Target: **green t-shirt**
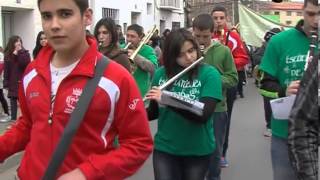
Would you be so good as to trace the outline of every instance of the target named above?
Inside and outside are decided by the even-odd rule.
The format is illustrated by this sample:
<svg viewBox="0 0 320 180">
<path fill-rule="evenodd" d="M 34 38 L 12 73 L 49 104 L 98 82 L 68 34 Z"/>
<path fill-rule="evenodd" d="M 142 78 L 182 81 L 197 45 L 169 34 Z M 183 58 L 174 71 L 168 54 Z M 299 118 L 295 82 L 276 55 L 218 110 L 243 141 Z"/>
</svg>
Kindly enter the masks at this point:
<svg viewBox="0 0 320 180">
<path fill-rule="evenodd" d="M 238 81 L 238 75 L 232 55 L 229 48 L 225 46 L 218 42 L 213 42 L 214 44 L 207 52 L 205 56 L 204 62 L 205 62 L 210 65 L 211 65 L 217 69 L 221 75 L 223 95 L 223 100 L 216 105 L 215 113 L 216 112 L 225 112 L 227 111 L 226 98 L 226 89 L 229 88 L 236 86 Z"/>
<path fill-rule="evenodd" d="M 185 156 L 192 155 L 198 156 L 207 155 L 213 152 L 215 148 L 215 143 L 213 125 L 212 117 L 204 124 L 193 122 L 183 117 L 179 114 L 175 112 L 170 108 L 160 105 L 159 107 L 158 130 L 155 136 L 155 149 L 172 154 Z M 193 100 L 198 100 L 202 97 L 212 97 L 221 101 L 222 97 L 221 76 L 215 68 L 204 64 L 200 65 L 197 77 L 191 82 L 189 79 L 188 74 L 183 75 L 181 78 L 175 81 L 169 91 L 173 92 Z M 165 74 L 165 69 L 162 67 L 156 71 L 153 81 L 152 86 L 160 86 L 168 80 Z"/>
<path fill-rule="evenodd" d="M 286 88 L 293 81 L 301 79 L 304 71 L 304 67 L 306 62 L 306 58 L 309 47 L 310 41 L 306 35 L 296 29 L 291 29 L 273 36 L 268 44 L 260 65 L 260 69 L 278 79 L 281 87 Z M 288 138 L 288 120 L 282 120 L 276 119 L 272 117 L 271 124 L 272 131 L 273 135 L 279 137 L 284 138 Z"/>
<path fill-rule="evenodd" d="M 151 78 L 150 73 L 147 72 L 143 70 L 138 67 L 134 73 L 133 74 L 134 77 L 141 93 L 142 97 L 144 97 L 148 90 L 150 86 Z M 147 45 L 143 45 L 138 54 L 147 59 L 154 64 L 155 68 L 156 70 L 158 66 L 157 57 L 152 47 L 151 47 Z"/>
</svg>

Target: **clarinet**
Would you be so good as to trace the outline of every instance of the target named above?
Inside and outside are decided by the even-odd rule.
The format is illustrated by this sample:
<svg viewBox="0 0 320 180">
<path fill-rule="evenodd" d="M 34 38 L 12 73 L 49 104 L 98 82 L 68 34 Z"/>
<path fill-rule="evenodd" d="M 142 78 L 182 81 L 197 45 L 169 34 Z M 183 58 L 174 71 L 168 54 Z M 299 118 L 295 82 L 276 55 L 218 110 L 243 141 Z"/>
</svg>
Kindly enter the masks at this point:
<svg viewBox="0 0 320 180">
<path fill-rule="evenodd" d="M 306 63 L 304 69 L 305 71 L 308 67 L 308 66 L 315 56 L 316 49 L 318 41 L 318 38 L 317 31 L 312 31 L 314 30 L 310 31 L 310 46 L 309 46 L 310 48 L 307 54 L 306 59 Z"/>
<path fill-rule="evenodd" d="M 317 56 L 316 54 L 316 50 L 317 44 L 319 44 L 318 34 L 317 31 L 312 31 L 314 30 L 310 31 L 310 44 L 308 53 L 306 59 L 305 72 L 312 61 L 319 61 L 319 54 Z M 314 72 L 318 72 L 318 79 L 320 79 L 320 69 L 318 63 L 313 62 L 312 65 L 317 64 L 318 67 L 309 67 L 310 68 L 316 68 Z M 318 106 L 320 106 L 320 85 L 318 82 Z M 319 53 L 319 49 L 318 48 L 318 53 Z M 317 58 L 318 58 L 318 59 L 314 59 Z"/>
</svg>

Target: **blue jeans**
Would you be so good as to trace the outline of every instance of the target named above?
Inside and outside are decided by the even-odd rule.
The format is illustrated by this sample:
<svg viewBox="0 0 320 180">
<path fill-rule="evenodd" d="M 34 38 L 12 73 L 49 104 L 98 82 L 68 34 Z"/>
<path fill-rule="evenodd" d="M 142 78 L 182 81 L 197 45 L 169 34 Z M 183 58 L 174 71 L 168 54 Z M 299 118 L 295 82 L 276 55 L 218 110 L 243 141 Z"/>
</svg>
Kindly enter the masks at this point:
<svg viewBox="0 0 320 180">
<path fill-rule="evenodd" d="M 204 156 L 179 156 L 166 153 L 158 150 L 154 150 L 153 155 L 153 160 L 154 172 L 155 180 L 204 180 L 206 172 L 208 168 L 209 163 L 211 154 Z"/>
<path fill-rule="evenodd" d="M 222 156 L 225 157 L 226 157 L 227 150 L 228 148 L 229 134 L 231 119 L 232 112 L 234 101 L 236 100 L 237 92 L 237 88 L 236 86 L 227 89 L 227 105 L 228 119 L 226 129 L 225 138 L 223 143 L 223 147 Z"/>
<path fill-rule="evenodd" d="M 220 164 L 220 159 L 222 155 L 223 145 L 225 137 L 226 130 L 228 119 L 227 112 L 215 112 L 213 115 L 213 119 L 214 119 L 213 123 L 215 136 L 216 142 L 216 149 L 211 157 L 211 158 L 208 171 L 207 180 L 220 180 L 221 169 Z"/>
<path fill-rule="evenodd" d="M 11 97 L 9 98 L 10 100 L 11 116 L 11 120 L 16 120 L 17 118 L 17 108 L 18 110 L 17 103 L 17 98 L 15 97 Z"/>
<path fill-rule="evenodd" d="M 289 160 L 288 150 L 287 139 L 284 139 L 272 136 L 271 145 L 272 168 L 273 170 L 273 180 L 298 180 L 296 176 Z"/>
</svg>

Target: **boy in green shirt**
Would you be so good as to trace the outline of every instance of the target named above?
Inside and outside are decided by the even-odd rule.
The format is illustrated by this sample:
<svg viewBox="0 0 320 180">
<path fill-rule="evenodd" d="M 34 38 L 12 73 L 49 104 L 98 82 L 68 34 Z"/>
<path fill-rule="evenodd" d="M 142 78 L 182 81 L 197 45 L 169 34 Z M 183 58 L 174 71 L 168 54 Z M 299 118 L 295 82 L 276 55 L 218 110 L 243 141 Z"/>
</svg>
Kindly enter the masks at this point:
<svg viewBox="0 0 320 180">
<path fill-rule="evenodd" d="M 140 90 L 142 97 L 144 97 L 150 86 L 151 77 L 153 74 L 158 65 L 157 61 L 157 57 L 152 47 L 151 47 L 147 45 L 143 45 L 141 49 L 139 50 L 138 54 L 133 60 L 137 68 L 133 71 L 132 72 Z M 140 25 L 136 24 L 131 24 L 127 29 L 126 38 L 127 36 L 127 43 L 131 42 L 131 47 L 133 47 L 133 49 L 128 49 L 128 56 L 130 57 L 131 55 L 139 45 L 143 37 L 143 29 Z"/>
<path fill-rule="evenodd" d="M 311 30 L 315 31 L 317 30 L 319 13 L 319 7 L 316 0 L 306 0 L 303 8 L 304 16 L 304 20 L 299 21 L 295 28 L 282 32 L 272 37 L 267 47 L 261 63 L 260 68 L 264 73 L 261 83 L 261 95 L 271 98 L 277 98 L 296 94 L 300 84 L 300 80 L 303 74 L 310 42 L 308 36 Z M 296 179 L 292 168 L 289 161 L 287 141 L 288 133 L 288 119 L 283 120 L 272 118 L 271 123 L 272 133 L 271 150 L 274 180 Z"/>
<path fill-rule="evenodd" d="M 223 100 L 217 104 L 213 115 L 214 119 L 213 126 L 217 145 L 209 166 L 209 171 L 207 179 L 212 180 L 219 179 L 221 170 L 219 163 L 222 155 L 223 142 L 225 137 L 226 127 L 228 122 L 226 100 L 226 89 L 232 87 L 236 85 L 238 81 L 238 77 L 237 72 L 232 55 L 228 47 L 223 45 L 217 41 L 211 42 L 211 35 L 213 31 L 214 25 L 212 18 L 209 14 L 201 14 L 194 19 L 193 24 L 193 36 L 197 39 L 198 43 L 206 49 L 209 48 L 204 56 L 205 57 L 204 61 L 208 64 L 214 67 L 218 70 L 221 75 L 222 85 Z"/>
</svg>

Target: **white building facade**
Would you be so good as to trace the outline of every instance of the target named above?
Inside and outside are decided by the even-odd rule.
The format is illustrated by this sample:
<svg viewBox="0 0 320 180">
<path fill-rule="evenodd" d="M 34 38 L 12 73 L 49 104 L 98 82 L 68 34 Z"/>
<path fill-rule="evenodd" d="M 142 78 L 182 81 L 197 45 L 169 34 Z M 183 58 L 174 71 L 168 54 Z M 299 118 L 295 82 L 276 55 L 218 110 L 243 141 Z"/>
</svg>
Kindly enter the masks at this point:
<svg viewBox="0 0 320 180">
<path fill-rule="evenodd" d="M 39 12 L 37 6 L 37 0 L 0 0 L 0 46 L 5 47 L 8 40 L 12 35 L 17 35 L 21 37 L 25 48 L 29 50 L 30 53 L 33 50 L 37 33 L 41 30 L 41 21 Z"/>
<path fill-rule="evenodd" d="M 115 20 L 117 24 L 121 25 L 122 29 L 124 30 L 132 24 L 138 24 L 142 26 L 147 31 L 153 27 L 155 24 L 162 33 L 166 28 L 170 29 L 184 27 L 184 21 L 183 0 L 116 0 L 90 0 L 90 4 L 94 12 L 94 25 L 100 19 L 104 17 L 109 17 Z M 94 27 L 92 26 L 89 30 L 93 31 Z"/>
<path fill-rule="evenodd" d="M 146 33 L 155 24 L 162 34 L 165 28 L 172 29 L 184 27 L 183 0 L 89 0 L 89 6 L 93 9 L 94 15 L 94 23 L 89 28 L 93 33 L 94 25 L 103 17 L 111 17 L 117 24 L 121 25 L 124 31 L 130 25 L 136 23 L 144 27 Z M 17 35 L 22 38 L 25 48 L 32 52 L 35 45 L 36 35 L 42 29 L 41 24 L 41 19 L 37 4 L 37 0 L 0 0 L 0 46 L 5 47 L 8 40 L 12 35 Z"/>
</svg>

